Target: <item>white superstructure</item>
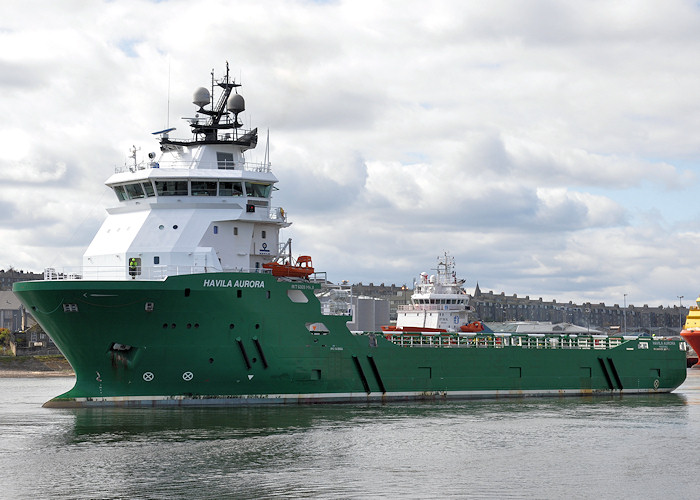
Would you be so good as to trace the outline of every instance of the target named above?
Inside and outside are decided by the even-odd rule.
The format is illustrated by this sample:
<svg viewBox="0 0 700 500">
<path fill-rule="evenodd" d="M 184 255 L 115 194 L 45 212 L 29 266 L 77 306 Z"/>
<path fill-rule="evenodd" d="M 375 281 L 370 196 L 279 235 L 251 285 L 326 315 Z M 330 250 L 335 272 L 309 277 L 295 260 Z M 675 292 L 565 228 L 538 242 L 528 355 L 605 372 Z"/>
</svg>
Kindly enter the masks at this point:
<svg viewBox="0 0 700 500">
<path fill-rule="evenodd" d="M 415 286 L 410 305 L 398 306 L 396 329 L 417 329 L 459 331 L 460 326 L 467 324 L 470 307 L 468 303 L 470 298 L 462 287 L 464 280 L 458 280 L 456 276 L 454 258 L 447 253 L 438 258 L 437 275 L 429 275 L 425 272 L 421 273 Z"/>
<path fill-rule="evenodd" d="M 271 172 L 269 161 L 255 165 L 246 160 L 245 152 L 257 145 L 257 129 L 243 130 L 237 115 L 244 110 L 244 100 L 237 92 L 238 84 L 230 80 L 227 66 L 226 75 L 218 81 L 212 76 L 212 92 L 202 87 L 195 92 L 194 103 L 198 108 L 195 118 L 188 118 L 193 135 L 190 139 L 170 139 L 173 128 L 154 133 L 160 141 L 160 154 L 150 153 L 148 161 L 138 162 L 134 147 L 131 164 L 120 169 L 105 182 L 113 190 L 119 201 L 117 206 L 109 209 L 107 218 L 84 254 L 81 277 L 93 279 L 158 279 L 174 274 L 236 270 L 263 270 L 261 265 L 275 260 L 280 254 L 279 230 L 290 225 L 283 209 L 271 205 L 271 194 L 277 179 Z M 221 95 L 216 103 L 213 98 L 215 86 L 220 89 Z"/>
</svg>

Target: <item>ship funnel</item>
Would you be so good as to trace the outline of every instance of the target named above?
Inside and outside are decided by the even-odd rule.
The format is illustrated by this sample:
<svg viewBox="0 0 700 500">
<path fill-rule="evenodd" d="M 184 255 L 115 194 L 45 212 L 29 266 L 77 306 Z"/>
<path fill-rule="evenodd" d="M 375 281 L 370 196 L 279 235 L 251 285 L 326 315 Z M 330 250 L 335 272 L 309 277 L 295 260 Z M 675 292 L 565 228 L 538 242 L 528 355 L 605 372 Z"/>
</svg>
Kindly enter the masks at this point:
<svg viewBox="0 0 700 500">
<path fill-rule="evenodd" d="M 210 103 L 210 95 L 209 90 L 203 87 L 199 87 L 194 93 L 193 98 L 193 103 L 200 108 L 202 108 L 206 105 Z"/>
<path fill-rule="evenodd" d="M 237 94 L 233 94 L 228 98 L 227 103 L 227 110 L 237 115 L 245 110 L 245 103 L 244 99 L 241 95 Z"/>
</svg>

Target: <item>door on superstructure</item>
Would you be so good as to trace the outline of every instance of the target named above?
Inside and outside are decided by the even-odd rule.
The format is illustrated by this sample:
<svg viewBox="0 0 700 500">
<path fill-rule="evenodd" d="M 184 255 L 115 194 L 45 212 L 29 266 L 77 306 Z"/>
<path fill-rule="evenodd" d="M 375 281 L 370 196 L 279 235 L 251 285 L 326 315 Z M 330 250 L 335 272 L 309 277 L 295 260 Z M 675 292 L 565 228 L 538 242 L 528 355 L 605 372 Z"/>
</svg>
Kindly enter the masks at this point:
<svg viewBox="0 0 700 500">
<path fill-rule="evenodd" d="M 206 254 L 195 253 L 193 257 L 193 268 L 192 273 L 202 273 L 206 272 Z"/>
</svg>

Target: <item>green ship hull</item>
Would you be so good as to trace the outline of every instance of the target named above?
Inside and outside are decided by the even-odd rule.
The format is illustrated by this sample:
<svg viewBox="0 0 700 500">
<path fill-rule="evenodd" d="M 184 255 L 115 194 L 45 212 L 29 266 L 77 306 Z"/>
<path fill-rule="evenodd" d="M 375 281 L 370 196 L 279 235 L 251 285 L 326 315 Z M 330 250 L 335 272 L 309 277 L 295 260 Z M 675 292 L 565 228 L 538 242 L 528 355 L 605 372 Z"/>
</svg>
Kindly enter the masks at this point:
<svg viewBox="0 0 700 500">
<path fill-rule="evenodd" d="M 350 332 L 346 326 L 349 316 L 324 316 L 314 291 L 321 285 L 281 278 L 259 273 L 210 273 L 168 277 L 164 280 L 105 281 L 61 280 L 15 283 L 14 292 L 67 357 L 76 373 L 75 387 L 45 404 L 52 407 L 110 406 L 215 405 L 377 401 L 670 392 L 686 379 L 686 359 L 683 341 L 632 337 L 614 339 L 587 337 L 479 334 L 410 335 L 387 332 Z"/>
</svg>

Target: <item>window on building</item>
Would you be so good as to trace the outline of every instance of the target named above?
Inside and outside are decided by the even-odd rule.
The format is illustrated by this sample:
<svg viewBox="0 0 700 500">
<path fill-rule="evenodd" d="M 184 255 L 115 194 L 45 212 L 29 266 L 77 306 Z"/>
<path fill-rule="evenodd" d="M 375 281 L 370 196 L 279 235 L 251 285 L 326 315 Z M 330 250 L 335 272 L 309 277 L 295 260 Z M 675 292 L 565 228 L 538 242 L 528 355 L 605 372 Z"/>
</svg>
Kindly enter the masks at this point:
<svg viewBox="0 0 700 500">
<path fill-rule="evenodd" d="M 239 235 L 238 234 L 238 227 L 234 227 L 233 230 L 234 237 L 235 236 Z"/>
<path fill-rule="evenodd" d="M 160 257 L 158 256 L 154 256 L 153 259 L 153 263 L 157 265 L 158 264 L 160 263 Z"/>
<path fill-rule="evenodd" d="M 263 230 L 262 229 L 261 234 L 262 239 L 266 239 L 266 232 L 267 231 Z"/>
<path fill-rule="evenodd" d="M 213 227 L 213 232 L 214 234 L 218 234 L 218 227 L 219 226 L 215 225 Z"/>
</svg>

